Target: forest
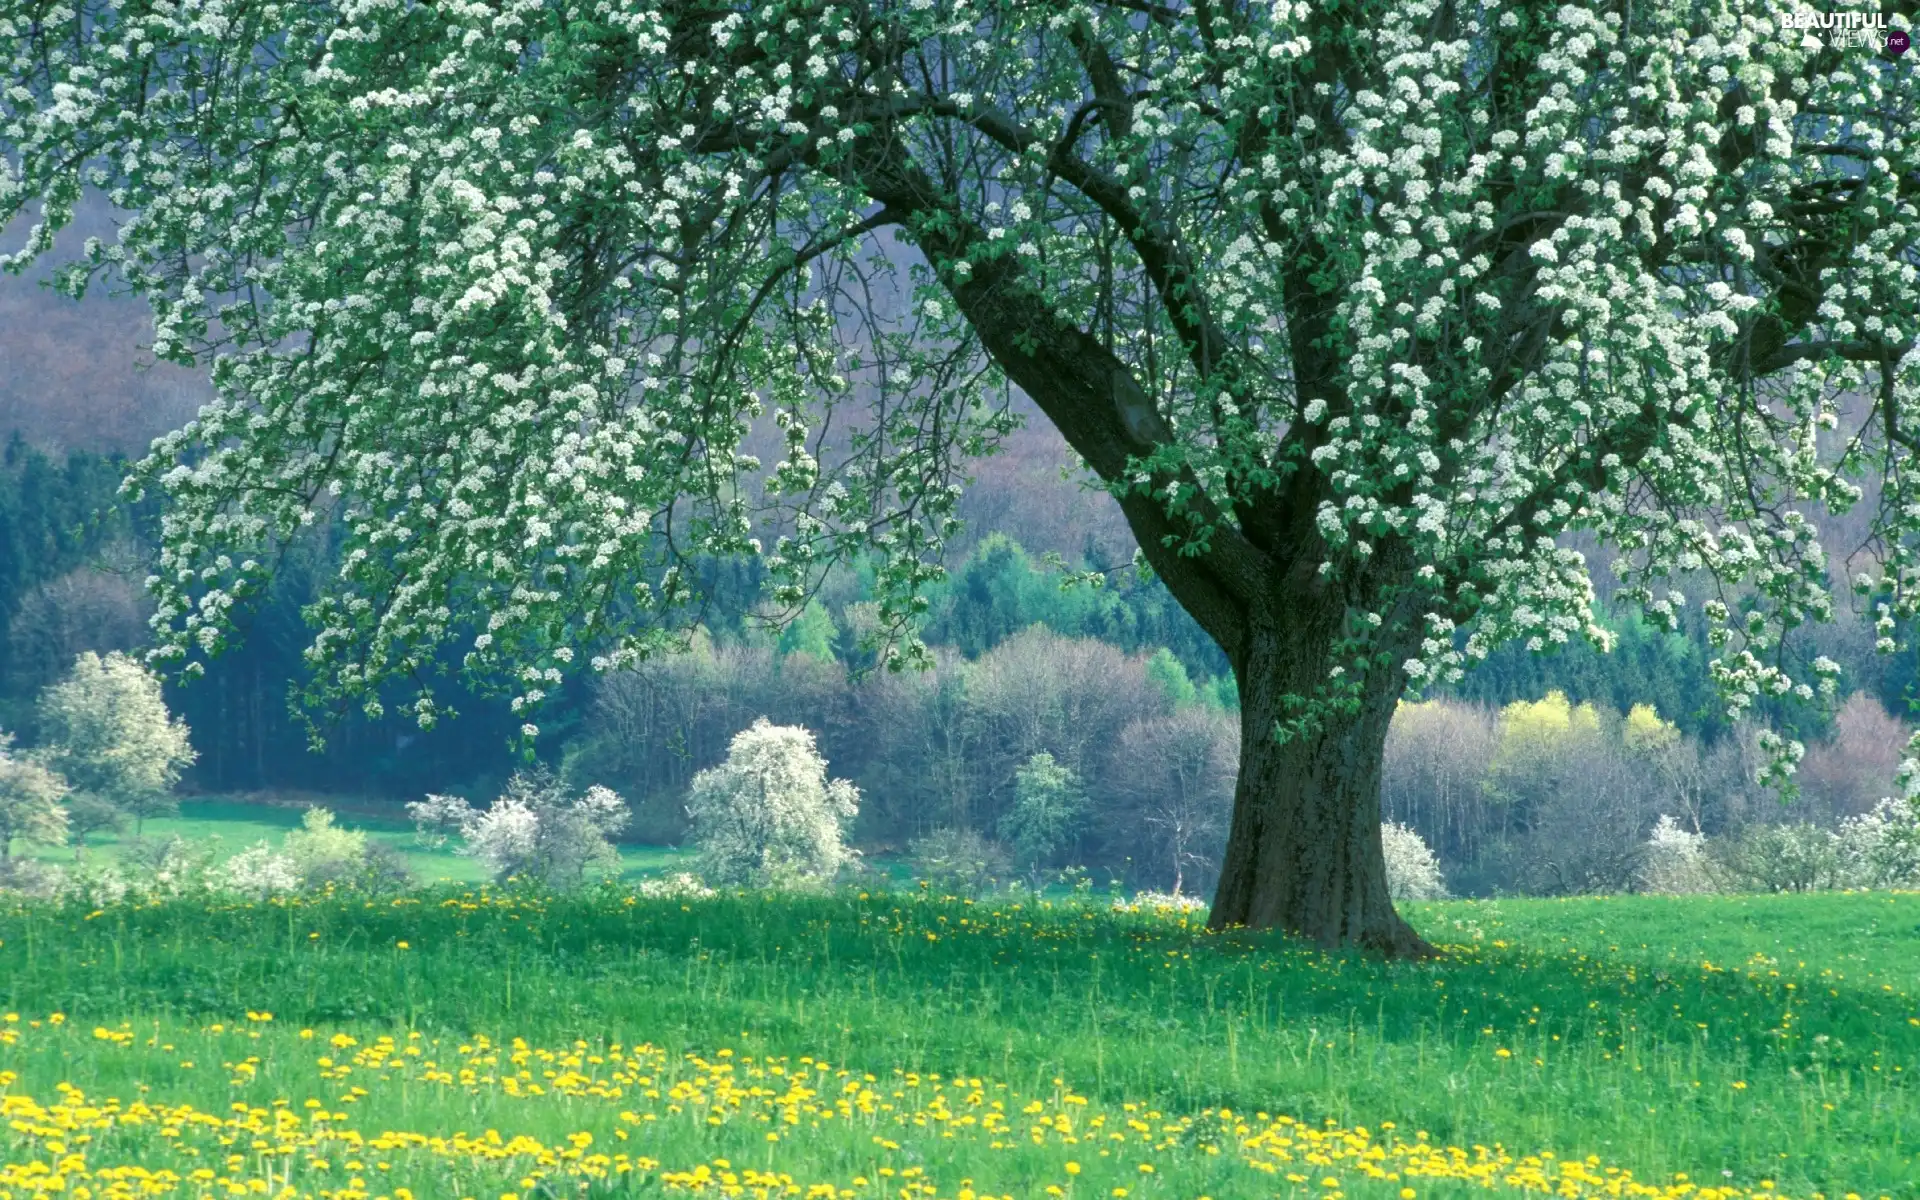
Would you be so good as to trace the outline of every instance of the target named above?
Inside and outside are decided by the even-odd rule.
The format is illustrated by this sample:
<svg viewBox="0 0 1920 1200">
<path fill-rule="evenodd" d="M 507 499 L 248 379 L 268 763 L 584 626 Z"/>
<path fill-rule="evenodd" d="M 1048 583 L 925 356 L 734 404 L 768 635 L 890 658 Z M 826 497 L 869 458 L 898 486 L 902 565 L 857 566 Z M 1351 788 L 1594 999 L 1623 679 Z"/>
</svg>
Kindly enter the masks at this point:
<svg viewBox="0 0 1920 1200">
<path fill-rule="evenodd" d="M 534 753 L 576 786 L 608 785 L 634 806 L 628 841 L 677 845 L 687 833 L 686 792 L 694 776 L 723 757 L 730 739 L 759 716 L 813 730 L 826 760 L 867 795 L 853 840 L 883 853 L 972 854 L 978 870 L 1008 878 L 1025 873 L 1003 831 L 1020 768 L 1041 752 L 1070 772 L 1086 798 L 1083 812 L 1046 852 L 1044 864 L 1204 895 L 1217 869 L 1240 740 L 1237 695 L 1222 655 L 1157 581 L 1134 570 L 1057 472 L 1004 469 L 974 498 L 979 517 L 1052 542 L 1036 554 L 1004 530 L 980 529 L 959 546 L 949 578 L 931 588 L 924 632 L 937 660 L 932 671 L 887 672 L 859 647 L 873 611 L 870 570 L 839 574 L 785 628 L 773 628 L 754 564 L 712 562 L 700 630 L 688 648 L 600 678 L 575 677 L 544 705 Z M 1734 726 L 1707 681 L 1708 648 L 1698 627 L 1665 633 L 1623 618 L 1610 654 L 1578 641 L 1544 654 L 1509 644 L 1454 684 L 1404 705 L 1388 741 L 1382 816 L 1416 830 L 1432 847 L 1448 886 L 1460 894 L 1615 892 L 1638 887 L 1648 835 L 1664 815 L 1710 836 L 1785 825 L 1833 829 L 1891 792 L 1915 682 L 1912 654 L 1877 655 L 1870 625 L 1848 612 L 1797 647 L 1839 660 L 1855 688 L 1832 706 L 1784 701 Z M 310 630 L 301 614 L 320 578 L 338 569 L 337 540 L 324 531 L 291 549 L 273 588 L 242 617 L 241 636 L 199 680 L 168 682 L 168 705 L 188 723 L 198 759 L 182 786 L 188 794 L 321 798 L 332 807 L 391 814 L 429 791 L 491 799 L 524 764 L 505 690 L 466 689 L 446 662 L 454 719 L 424 733 L 401 717 L 316 709 L 300 702 Z M 6 445 L 0 491 L 0 726 L 33 741 L 36 697 L 84 651 L 136 650 L 147 642 L 146 567 L 154 514 L 117 497 L 127 462 L 115 453 L 34 448 L 17 433 Z M 1754 730 L 1765 720 L 1811 739 L 1791 804 L 1755 782 Z M 1658 759 L 1631 753 L 1631 714 L 1671 727 L 1675 744 Z M 1078 555 L 1052 548 L 1078 537 Z"/>
</svg>

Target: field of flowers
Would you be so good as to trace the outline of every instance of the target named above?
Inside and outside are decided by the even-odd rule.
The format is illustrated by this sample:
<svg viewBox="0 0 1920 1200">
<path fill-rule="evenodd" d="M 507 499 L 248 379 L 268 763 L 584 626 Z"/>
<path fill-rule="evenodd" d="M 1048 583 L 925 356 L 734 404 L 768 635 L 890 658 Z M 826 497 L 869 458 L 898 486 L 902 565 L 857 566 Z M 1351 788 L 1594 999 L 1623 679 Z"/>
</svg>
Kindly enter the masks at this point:
<svg viewBox="0 0 1920 1200">
<path fill-rule="evenodd" d="M 1402 965 L 1310 951 L 1267 936 L 1206 934 L 1191 915 L 1078 900 L 981 905 L 925 893 L 649 898 L 612 888 L 569 897 L 452 888 L 392 902 L 329 898 L 250 904 L 203 898 L 104 907 L 0 907 L 0 1197 L 241 1196 L 502 1200 L 659 1195 L 976 1200 L 1011 1198 L 1602 1196 L 1904 1200 L 1920 1196 L 1920 896 L 1889 894 L 1429 904 L 1414 921 L 1450 951 L 1444 962 Z"/>
</svg>

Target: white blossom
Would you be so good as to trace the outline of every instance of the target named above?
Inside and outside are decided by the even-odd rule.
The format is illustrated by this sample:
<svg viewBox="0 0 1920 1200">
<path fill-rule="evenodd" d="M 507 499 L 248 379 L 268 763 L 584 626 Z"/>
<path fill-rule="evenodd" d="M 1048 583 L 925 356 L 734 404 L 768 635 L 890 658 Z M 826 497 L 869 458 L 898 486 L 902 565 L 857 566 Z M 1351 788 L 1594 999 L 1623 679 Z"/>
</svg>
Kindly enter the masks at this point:
<svg viewBox="0 0 1920 1200">
<path fill-rule="evenodd" d="M 1447 894 L 1438 860 L 1427 842 L 1412 828 L 1396 822 L 1386 822 L 1380 827 L 1385 859 L 1389 892 L 1395 900 L 1432 900 L 1445 898 Z"/>
<path fill-rule="evenodd" d="M 1640 888 L 1646 892 L 1671 895 L 1697 894 L 1714 890 L 1708 872 L 1706 854 L 1706 839 L 1702 834 L 1684 829 L 1669 815 L 1662 814 L 1652 831 L 1644 851 L 1640 876 Z"/>
</svg>

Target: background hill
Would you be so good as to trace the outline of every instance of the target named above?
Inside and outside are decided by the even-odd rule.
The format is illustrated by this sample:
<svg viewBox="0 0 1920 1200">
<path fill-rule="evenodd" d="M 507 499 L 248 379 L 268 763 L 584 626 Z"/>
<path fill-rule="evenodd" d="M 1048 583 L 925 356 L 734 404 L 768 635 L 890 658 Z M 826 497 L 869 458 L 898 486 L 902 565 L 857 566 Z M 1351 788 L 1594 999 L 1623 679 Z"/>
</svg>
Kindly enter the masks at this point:
<svg viewBox="0 0 1920 1200">
<path fill-rule="evenodd" d="M 21 276 L 0 274 L 0 436 L 16 431 L 31 445 L 53 451 L 80 450 L 138 456 L 152 439 L 185 423 L 212 394 L 203 373 L 152 362 L 143 349 L 151 340 L 152 323 L 145 302 L 91 290 L 83 303 L 58 295 L 48 286 L 55 264 L 74 260 L 71 251 L 89 236 L 112 237 L 113 213 L 104 203 L 84 206 L 70 232 L 63 232 L 60 253 Z M 24 238 L 27 222 L 17 221 L 0 232 L 0 243 L 13 248 Z"/>
</svg>

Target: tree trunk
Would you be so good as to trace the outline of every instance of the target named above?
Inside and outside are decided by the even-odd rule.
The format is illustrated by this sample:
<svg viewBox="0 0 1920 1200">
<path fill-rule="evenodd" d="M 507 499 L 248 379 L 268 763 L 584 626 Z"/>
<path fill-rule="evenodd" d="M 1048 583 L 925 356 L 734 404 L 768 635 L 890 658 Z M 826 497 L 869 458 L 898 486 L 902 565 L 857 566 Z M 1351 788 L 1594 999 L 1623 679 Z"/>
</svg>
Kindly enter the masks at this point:
<svg viewBox="0 0 1920 1200">
<path fill-rule="evenodd" d="M 1328 677 L 1332 638 L 1297 609 L 1288 620 L 1250 621 L 1245 652 L 1235 664 L 1242 701 L 1241 759 L 1232 820 L 1222 873 L 1209 918 L 1210 927 L 1279 928 L 1330 948 L 1355 945 L 1393 957 L 1426 957 L 1438 953 L 1396 913 L 1388 890 L 1380 829 L 1381 764 L 1388 727 L 1407 680 L 1398 668 L 1375 668 L 1363 688 L 1357 712 L 1329 717 L 1314 733 L 1281 743 L 1274 728 L 1286 716 L 1279 699 L 1287 694 L 1306 695 Z"/>
<path fill-rule="evenodd" d="M 1319 506 L 1335 499 L 1328 480 L 1293 463 L 1273 485 L 1223 511 L 1179 469 L 1144 475 L 1140 463 L 1177 438 L 1126 361 L 1044 301 L 1015 257 L 981 260 L 971 245 L 981 235 L 895 137 L 875 135 L 846 159 L 864 192 L 901 216 L 938 214 L 942 219 L 909 225 L 911 239 L 948 281 L 949 292 L 997 365 L 1037 404 L 1090 469 L 1111 485 L 1141 551 L 1176 600 L 1228 654 L 1242 695 L 1241 768 L 1224 868 L 1210 920 L 1213 925 L 1277 926 L 1330 946 L 1360 945 L 1393 955 L 1429 955 L 1433 950 L 1396 915 L 1388 893 L 1380 832 L 1380 771 L 1386 728 L 1407 680 L 1398 664 L 1375 668 L 1359 712 L 1284 746 L 1272 738 L 1285 695 L 1313 696 L 1328 682 L 1335 648 L 1350 620 L 1413 579 L 1413 555 L 1397 536 L 1377 538 L 1368 561 L 1334 582 L 1318 575 L 1327 548 L 1317 529 Z M 1330 399 L 1339 368 L 1323 304 L 1305 258 L 1288 281 L 1308 303 L 1301 309 L 1287 301 L 1296 388 Z M 1167 290 L 1162 297 L 1200 374 L 1212 371 L 1204 318 L 1194 318 L 1188 301 Z M 1164 258 L 1174 290 L 1190 287 L 1183 250 L 1142 225 L 1126 233 Z M 1417 645 L 1425 627 L 1410 593 L 1380 627 Z M 1193 509 L 1176 517 L 1164 504 L 1162 489 L 1179 491 Z M 1387 645 L 1386 665 L 1404 663 L 1409 645 Z M 964 260 L 969 270 L 952 275 L 950 265 Z"/>
</svg>

